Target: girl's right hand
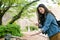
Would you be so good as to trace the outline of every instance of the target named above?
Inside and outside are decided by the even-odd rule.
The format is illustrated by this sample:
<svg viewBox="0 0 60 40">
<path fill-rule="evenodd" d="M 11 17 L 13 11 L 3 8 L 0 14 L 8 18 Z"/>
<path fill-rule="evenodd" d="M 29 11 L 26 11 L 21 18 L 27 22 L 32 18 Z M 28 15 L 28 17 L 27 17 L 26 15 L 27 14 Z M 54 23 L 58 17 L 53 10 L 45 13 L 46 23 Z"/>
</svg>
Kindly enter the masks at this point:
<svg viewBox="0 0 60 40">
<path fill-rule="evenodd" d="M 39 26 L 39 23 L 35 23 L 36 26 Z"/>
</svg>

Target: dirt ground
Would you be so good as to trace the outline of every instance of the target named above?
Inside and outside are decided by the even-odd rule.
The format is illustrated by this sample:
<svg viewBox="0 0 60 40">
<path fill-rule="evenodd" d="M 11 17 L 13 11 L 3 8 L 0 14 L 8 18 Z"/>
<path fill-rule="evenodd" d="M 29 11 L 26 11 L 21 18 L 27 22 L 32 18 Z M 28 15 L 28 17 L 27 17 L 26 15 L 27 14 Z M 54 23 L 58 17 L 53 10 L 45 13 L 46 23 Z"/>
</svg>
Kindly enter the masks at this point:
<svg viewBox="0 0 60 40">
<path fill-rule="evenodd" d="M 23 37 L 22 38 L 26 39 L 26 40 L 49 40 L 49 38 L 48 37 L 47 34 L 46 35 L 41 33 L 36 35 L 32 35 L 32 34 L 35 34 L 36 32 L 24 32 L 25 36 Z M 32 35 L 32 36 L 31 35 Z"/>
</svg>

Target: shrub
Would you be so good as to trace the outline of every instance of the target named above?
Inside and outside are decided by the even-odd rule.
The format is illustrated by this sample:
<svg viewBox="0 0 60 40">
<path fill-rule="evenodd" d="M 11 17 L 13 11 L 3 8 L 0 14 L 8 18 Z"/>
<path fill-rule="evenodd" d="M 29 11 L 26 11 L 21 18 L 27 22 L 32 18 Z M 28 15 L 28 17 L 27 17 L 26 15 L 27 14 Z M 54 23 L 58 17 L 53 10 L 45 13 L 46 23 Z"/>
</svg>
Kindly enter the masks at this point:
<svg viewBox="0 0 60 40">
<path fill-rule="evenodd" d="M 0 37 L 4 37 L 4 35 L 8 33 L 14 36 L 23 36 L 22 32 L 21 34 L 20 26 L 15 24 L 9 24 L 7 25 L 3 26 L 5 25 L 0 25 Z"/>
</svg>

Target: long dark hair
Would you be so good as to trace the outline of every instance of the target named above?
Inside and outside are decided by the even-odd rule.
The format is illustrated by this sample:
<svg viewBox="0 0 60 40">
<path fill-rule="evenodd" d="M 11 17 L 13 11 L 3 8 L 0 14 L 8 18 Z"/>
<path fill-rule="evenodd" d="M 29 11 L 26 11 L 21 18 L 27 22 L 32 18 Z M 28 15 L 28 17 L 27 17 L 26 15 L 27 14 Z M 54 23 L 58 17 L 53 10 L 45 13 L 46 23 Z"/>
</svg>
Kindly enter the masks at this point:
<svg viewBox="0 0 60 40">
<path fill-rule="evenodd" d="M 51 13 L 55 18 L 55 15 L 50 11 L 48 9 L 44 4 L 40 4 L 37 8 L 37 10 L 38 22 L 39 24 L 44 25 L 45 20 L 48 13 Z M 39 12 L 39 7 L 43 7 L 45 11 L 45 13 L 43 14 Z"/>
</svg>

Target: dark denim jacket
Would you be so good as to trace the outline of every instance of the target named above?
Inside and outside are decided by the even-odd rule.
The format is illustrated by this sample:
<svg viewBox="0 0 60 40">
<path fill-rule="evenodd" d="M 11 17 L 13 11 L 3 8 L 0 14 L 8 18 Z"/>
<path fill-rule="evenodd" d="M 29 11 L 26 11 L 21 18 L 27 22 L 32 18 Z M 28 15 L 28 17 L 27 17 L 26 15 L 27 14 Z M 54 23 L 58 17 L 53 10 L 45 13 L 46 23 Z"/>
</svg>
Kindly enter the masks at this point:
<svg viewBox="0 0 60 40">
<path fill-rule="evenodd" d="M 48 34 L 49 38 L 50 37 L 56 34 L 56 32 L 57 34 L 59 30 L 58 25 L 55 18 L 52 14 L 48 13 L 48 16 L 47 14 L 46 19 L 44 23 L 44 26 L 41 28 L 43 32 L 46 32 L 44 33 Z"/>
</svg>

